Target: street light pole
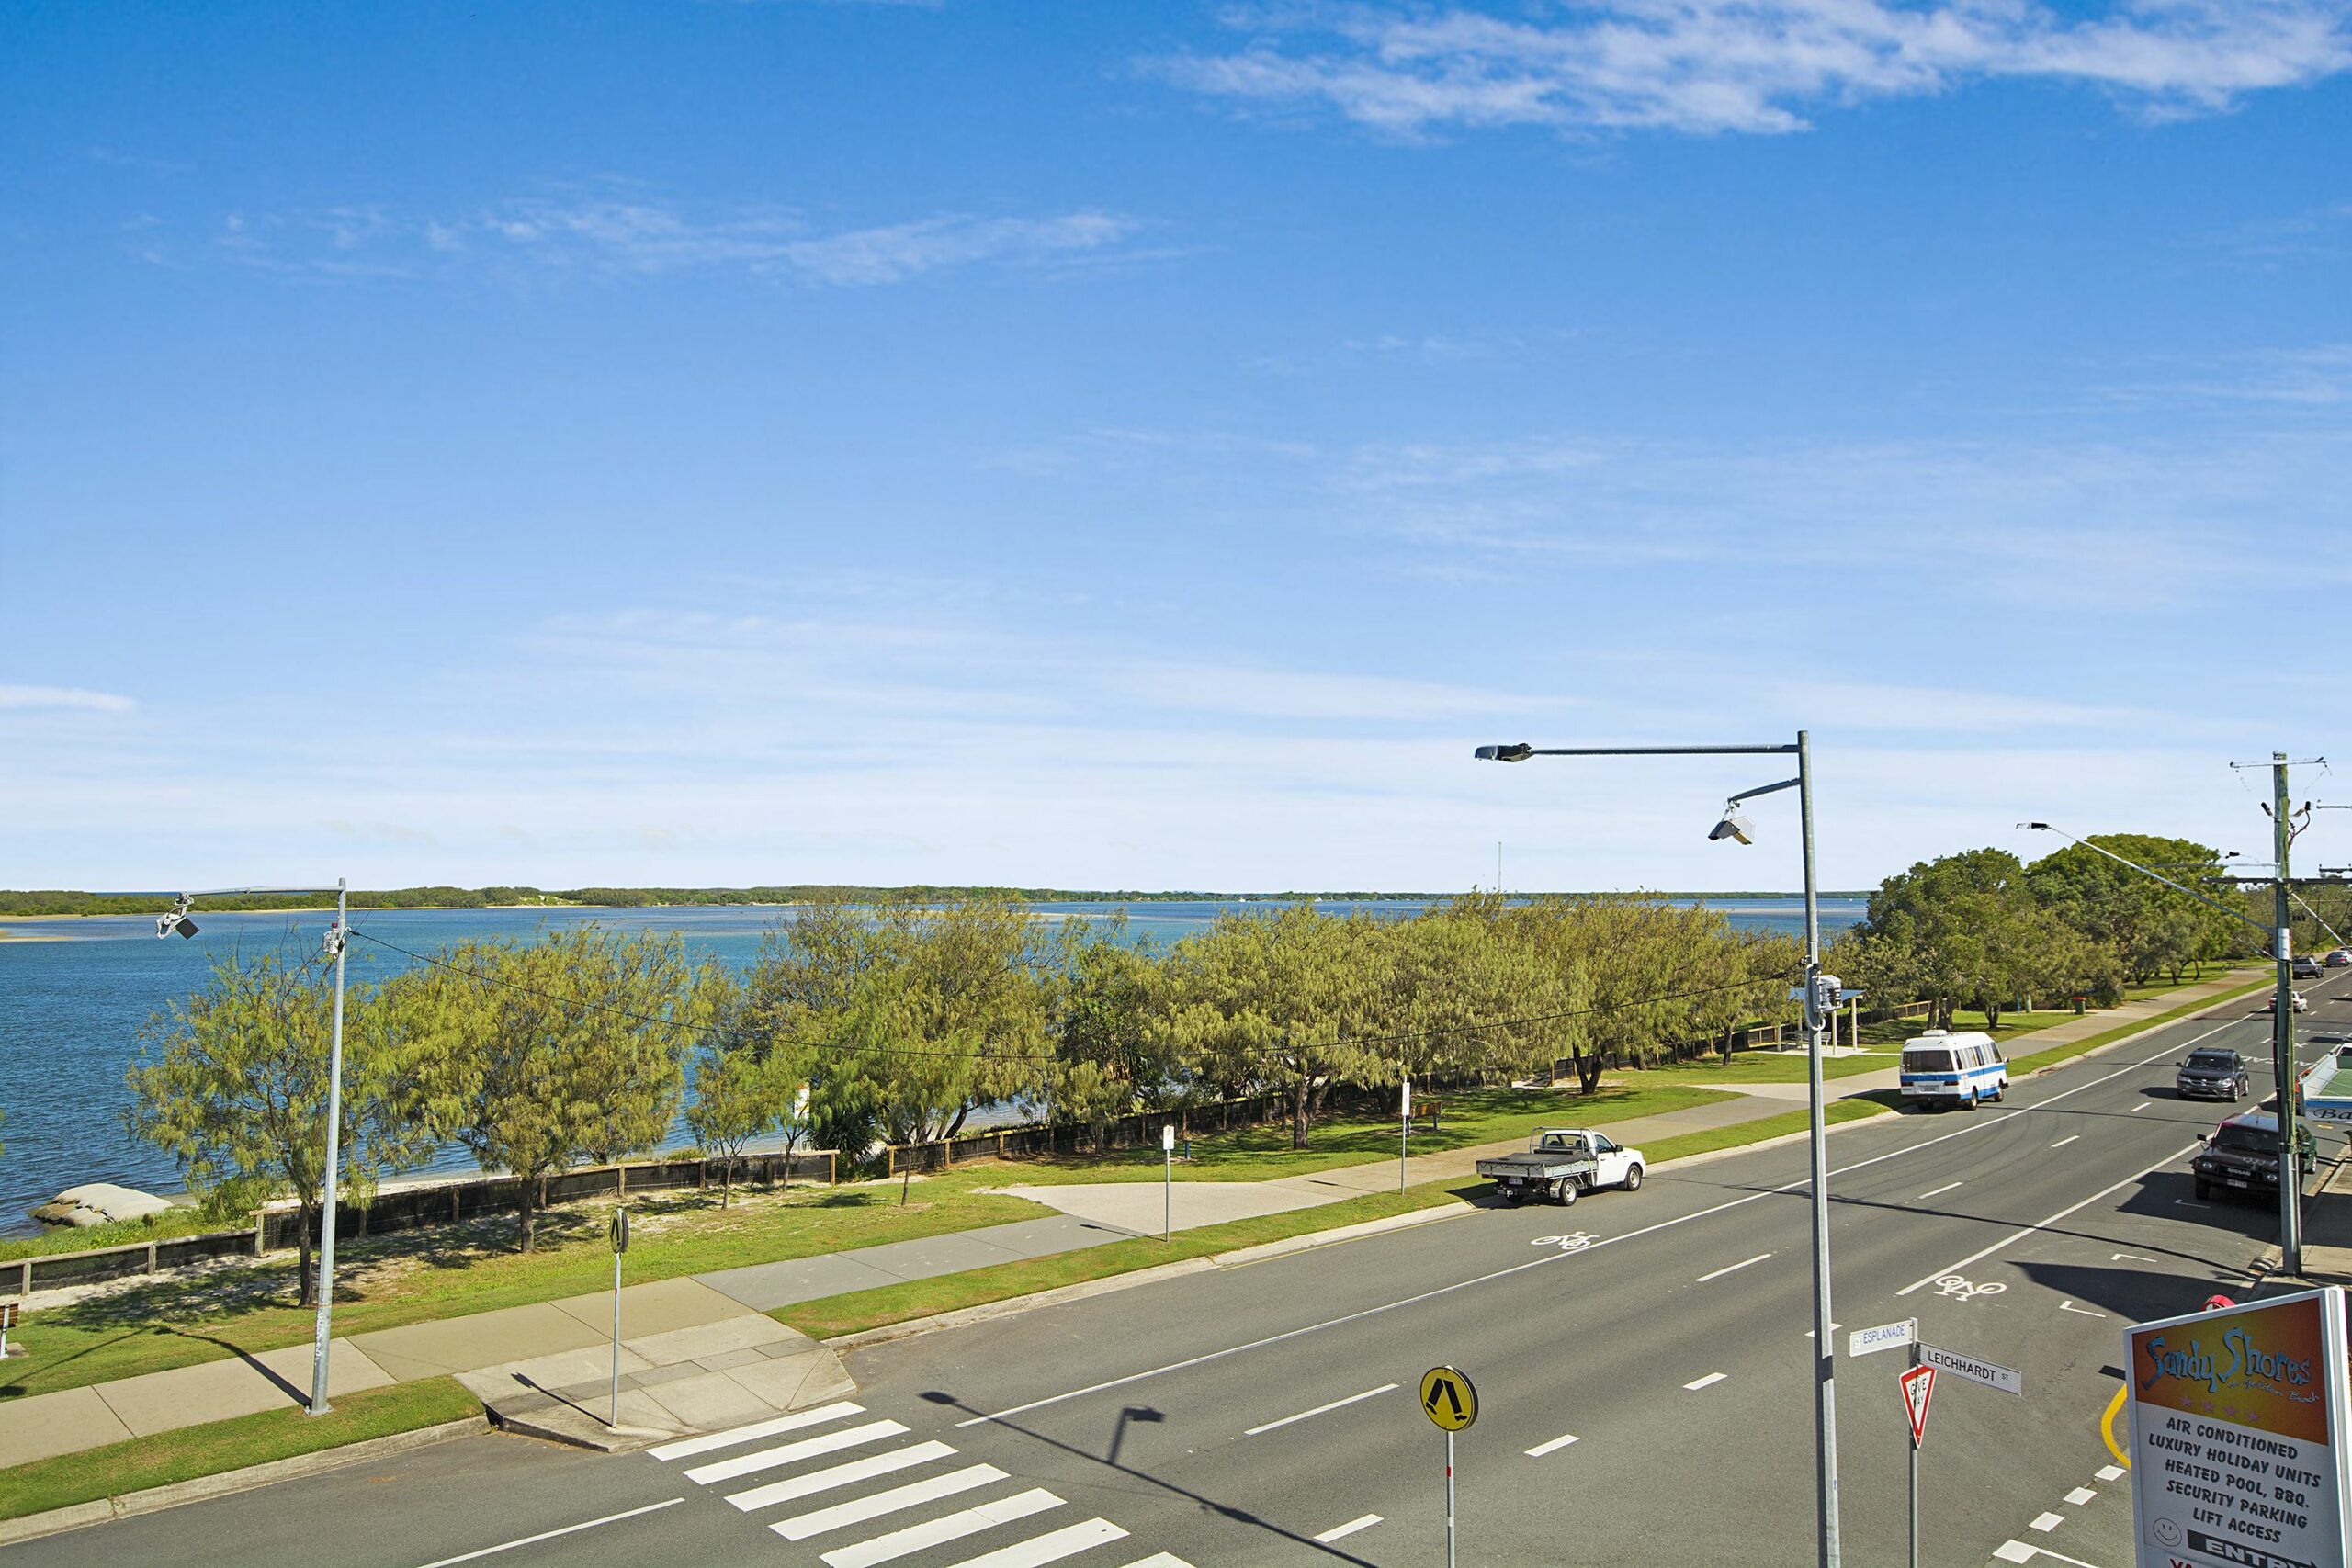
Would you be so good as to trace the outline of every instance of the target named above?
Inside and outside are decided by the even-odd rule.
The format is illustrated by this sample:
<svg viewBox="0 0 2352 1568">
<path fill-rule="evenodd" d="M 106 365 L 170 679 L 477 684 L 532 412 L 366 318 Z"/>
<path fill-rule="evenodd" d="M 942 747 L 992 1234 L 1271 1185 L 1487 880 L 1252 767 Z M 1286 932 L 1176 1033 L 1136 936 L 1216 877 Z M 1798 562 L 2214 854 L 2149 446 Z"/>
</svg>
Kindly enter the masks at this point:
<svg viewBox="0 0 2352 1568">
<path fill-rule="evenodd" d="M 334 1008 L 331 1031 L 325 1159 L 322 1190 L 321 1248 L 318 1256 L 312 1387 L 306 1413 L 316 1416 L 329 1412 L 328 1391 L 331 1355 L 334 1252 L 339 1195 L 340 1109 L 348 918 L 348 879 L 339 878 L 334 887 L 337 895 L 336 919 L 326 938 L 325 951 L 334 958 Z M 189 908 L 195 897 L 262 893 L 314 893 L 323 889 L 314 886 L 249 886 L 179 894 L 173 910 L 156 920 L 159 939 L 176 933 L 189 939 L 198 933 Z"/>
<path fill-rule="evenodd" d="M 337 917 L 328 941 L 334 958 L 334 1001 L 330 1049 L 325 1168 L 318 1274 L 312 1387 L 308 1411 L 312 1416 L 327 1414 L 334 1280 L 334 1258 L 339 1191 L 340 1098 L 344 1030 L 345 966 L 347 942 L 347 879 L 337 879 Z"/>
<path fill-rule="evenodd" d="M 1811 1220 L 1814 1280 L 1814 1388 L 1816 1452 L 1816 1523 L 1819 1568 L 1839 1568 L 1841 1557 L 1837 1447 L 1824 1077 L 1822 1057 L 1826 1011 L 1822 972 L 1808 732 L 1800 729 L 1792 745 L 1609 748 L 1537 748 L 1522 743 L 1478 747 L 1478 759 L 1518 763 L 1535 756 L 1717 756 L 1794 753 L 1798 776 L 1732 795 L 1711 839 L 1749 842 L 1750 825 L 1736 809 L 1743 801 L 1766 794 L 1795 788 L 1800 802 L 1806 939 L 1803 992 L 1807 1043 Z"/>
<path fill-rule="evenodd" d="M 2300 1205 L 2301 1175 L 2297 1138 L 2297 1096 L 2299 1078 L 2294 1044 L 2293 1003 L 2298 999 L 2292 982 L 2289 860 L 2293 835 L 2289 797 L 2289 765 L 2285 752 L 2273 753 L 2273 818 L 2277 878 L 2274 884 L 2274 950 L 2276 964 L 2273 1040 L 2274 1073 L 2278 1088 L 2281 1158 L 2279 1176 L 2281 1271 L 2292 1279 L 2301 1275 Z"/>
</svg>

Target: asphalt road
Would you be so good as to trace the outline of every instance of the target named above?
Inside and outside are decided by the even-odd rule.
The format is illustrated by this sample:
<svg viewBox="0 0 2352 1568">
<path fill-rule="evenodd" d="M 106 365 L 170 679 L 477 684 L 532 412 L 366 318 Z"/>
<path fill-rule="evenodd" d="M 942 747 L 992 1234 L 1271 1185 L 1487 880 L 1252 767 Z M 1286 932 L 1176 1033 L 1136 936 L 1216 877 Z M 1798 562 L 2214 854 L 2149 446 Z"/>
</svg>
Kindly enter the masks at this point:
<svg viewBox="0 0 2352 1568">
<path fill-rule="evenodd" d="M 1442 1562 L 1444 1445 L 1413 1394 L 1423 1369 L 1446 1361 L 1476 1378 L 1483 1413 L 1456 1444 L 1461 1562 L 1806 1562 L 1814 1553 L 1809 1242 L 1801 1142 L 1655 1173 L 1638 1193 L 1600 1193 L 1571 1208 L 1500 1209 L 854 1353 L 858 1409 L 699 1454 L 596 1456 L 493 1437 L 11 1549 L 27 1564 L 301 1562 L 350 1568 L 666 1562 L 938 1568 L 983 1560 L 991 1567 Z M 2022 1398 L 1942 1376 L 1922 1457 L 1923 1561 L 1968 1568 L 2045 1549 L 2101 1568 L 2129 1563 L 2128 1485 L 2108 1482 L 2097 1419 L 2114 1389 L 2123 1325 L 2244 1290 L 2249 1263 L 2275 1238 L 2276 1211 L 2257 1202 L 2194 1202 L 2187 1156 L 2230 1107 L 2175 1099 L 2172 1066 L 2194 1039 L 2267 1058 L 2267 1019 L 2234 1007 L 2016 1087 L 2003 1107 L 1874 1119 L 1832 1136 L 1837 1322 L 1849 1328 L 1917 1316 L 1926 1341 L 2020 1371 Z M 1906 1524 L 1901 1351 L 1849 1361 L 1840 1337 L 1837 1382 L 1847 1562 L 1902 1562 Z M 2312 987 L 2307 1043 L 2352 1031 L 2352 975 Z M 889 1534 L 944 1518 L 954 1540 Z"/>
</svg>

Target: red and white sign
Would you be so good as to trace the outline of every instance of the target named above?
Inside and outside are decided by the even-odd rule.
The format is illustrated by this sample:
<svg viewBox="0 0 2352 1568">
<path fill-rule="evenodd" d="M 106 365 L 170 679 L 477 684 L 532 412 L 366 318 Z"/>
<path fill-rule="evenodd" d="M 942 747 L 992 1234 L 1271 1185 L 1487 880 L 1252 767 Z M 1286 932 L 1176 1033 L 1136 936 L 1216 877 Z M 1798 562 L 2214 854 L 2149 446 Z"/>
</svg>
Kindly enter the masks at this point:
<svg viewBox="0 0 2352 1568">
<path fill-rule="evenodd" d="M 1937 1369 L 1931 1366 L 1922 1365 L 1908 1369 L 1900 1374 L 1899 1381 L 1915 1447 L 1922 1443 Z"/>
</svg>

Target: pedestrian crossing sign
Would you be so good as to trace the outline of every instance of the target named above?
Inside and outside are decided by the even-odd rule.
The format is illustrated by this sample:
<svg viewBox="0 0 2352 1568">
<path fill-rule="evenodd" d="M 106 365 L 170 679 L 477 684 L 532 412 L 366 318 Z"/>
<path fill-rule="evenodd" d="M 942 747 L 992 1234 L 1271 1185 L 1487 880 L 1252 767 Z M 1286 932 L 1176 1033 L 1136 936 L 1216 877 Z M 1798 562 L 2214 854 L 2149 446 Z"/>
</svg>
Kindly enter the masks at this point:
<svg viewBox="0 0 2352 1568">
<path fill-rule="evenodd" d="M 1449 1366 L 1438 1366 L 1426 1371 L 1419 1387 L 1422 1407 L 1432 1422 L 1449 1432 L 1468 1428 L 1476 1419 L 1478 1405 L 1475 1387 L 1465 1374 Z"/>
</svg>

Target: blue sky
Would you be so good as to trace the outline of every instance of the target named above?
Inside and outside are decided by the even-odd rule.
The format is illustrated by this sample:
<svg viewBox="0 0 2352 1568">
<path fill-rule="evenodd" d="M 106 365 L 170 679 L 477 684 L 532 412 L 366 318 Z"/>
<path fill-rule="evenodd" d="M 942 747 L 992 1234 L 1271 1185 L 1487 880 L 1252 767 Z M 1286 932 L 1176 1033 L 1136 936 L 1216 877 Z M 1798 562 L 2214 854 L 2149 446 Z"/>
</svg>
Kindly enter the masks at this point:
<svg viewBox="0 0 2352 1568">
<path fill-rule="evenodd" d="M 337 875 L 373 885 L 987 881 L 1095 886 L 1792 886 L 1790 814 L 1765 801 L 1754 850 L 1702 842 L 1722 795 L 1775 773 L 1729 761 L 1478 767 L 1471 744 L 1815 739 L 1825 878 L 1855 886 L 1948 849 L 2024 840 L 2013 822 L 2187 832 L 2256 855 L 2265 824 L 2230 761 L 2339 751 L 2337 649 L 2352 595 L 2352 12 L 2342 3 L 1699 0 L 1422 6 L 674 4 L 17 6 L 0 87 L 0 884 L 119 887 Z M 2352 862 L 2351 814 L 2324 816 L 2306 849 Z"/>
</svg>

